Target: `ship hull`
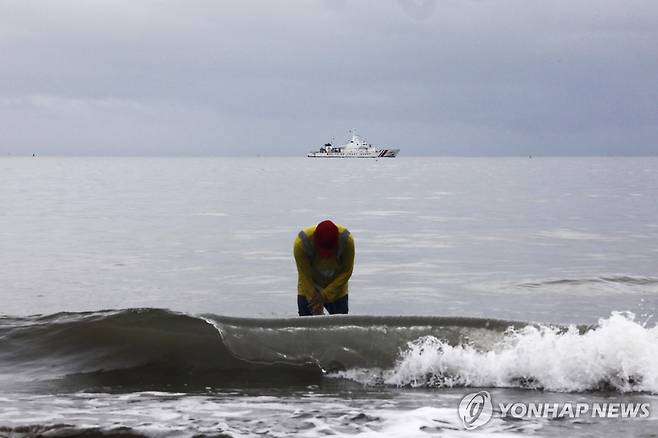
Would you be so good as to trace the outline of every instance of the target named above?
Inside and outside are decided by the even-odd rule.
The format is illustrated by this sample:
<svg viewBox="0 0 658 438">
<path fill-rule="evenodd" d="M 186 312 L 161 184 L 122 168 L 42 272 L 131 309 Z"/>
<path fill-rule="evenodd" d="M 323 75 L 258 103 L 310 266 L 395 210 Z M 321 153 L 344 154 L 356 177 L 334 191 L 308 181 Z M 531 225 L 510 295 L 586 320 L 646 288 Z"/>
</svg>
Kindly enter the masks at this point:
<svg viewBox="0 0 658 438">
<path fill-rule="evenodd" d="M 348 152 L 333 153 L 319 152 L 312 152 L 307 155 L 307 157 L 312 158 L 394 158 L 399 154 L 399 149 L 383 149 L 381 150 L 377 150 L 372 152 L 368 151 L 367 153 L 361 152 L 356 152 L 352 153 L 348 151 Z"/>
</svg>

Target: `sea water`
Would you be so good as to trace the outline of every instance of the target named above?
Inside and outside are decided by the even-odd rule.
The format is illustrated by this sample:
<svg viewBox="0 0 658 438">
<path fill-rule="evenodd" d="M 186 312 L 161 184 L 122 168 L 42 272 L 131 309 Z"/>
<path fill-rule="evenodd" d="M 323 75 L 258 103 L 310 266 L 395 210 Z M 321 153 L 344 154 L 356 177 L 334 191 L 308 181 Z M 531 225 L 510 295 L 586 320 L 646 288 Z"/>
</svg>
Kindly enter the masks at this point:
<svg viewBox="0 0 658 438">
<path fill-rule="evenodd" d="M 286 158 L 0 158 L 0 266 L 0 434 L 17 436 L 113 433 L 153 435 L 307 436 L 364 434 L 370 436 L 589 435 L 652 435 L 658 406 L 658 334 L 654 316 L 658 303 L 658 158 L 412 158 L 403 156 L 391 160 L 333 160 Z M 349 228 L 356 242 L 356 264 L 350 287 L 350 317 L 296 318 L 296 274 L 291 245 L 298 230 L 328 218 Z M 654 408 L 649 419 L 530 418 L 513 421 L 496 413 L 486 426 L 467 432 L 456 411 L 462 396 L 484 387 L 496 402 L 647 402 Z"/>
</svg>

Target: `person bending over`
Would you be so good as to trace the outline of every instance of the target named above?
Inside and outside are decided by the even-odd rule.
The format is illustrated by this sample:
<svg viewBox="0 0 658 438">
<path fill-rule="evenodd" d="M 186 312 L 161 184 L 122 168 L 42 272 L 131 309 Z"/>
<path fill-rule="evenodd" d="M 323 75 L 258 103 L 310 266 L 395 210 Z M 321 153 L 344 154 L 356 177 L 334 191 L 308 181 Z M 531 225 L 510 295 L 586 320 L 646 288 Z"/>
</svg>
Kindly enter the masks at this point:
<svg viewBox="0 0 658 438">
<path fill-rule="evenodd" d="M 352 235 L 344 226 L 334 224 L 331 220 L 325 220 L 317 225 L 305 228 L 299 232 L 294 242 L 294 253 L 298 274 L 298 312 L 300 316 L 323 315 L 325 309 L 331 314 L 348 314 L 348 282 L 352 274 L 355 255 L 355 247 Z"/>
</svg>

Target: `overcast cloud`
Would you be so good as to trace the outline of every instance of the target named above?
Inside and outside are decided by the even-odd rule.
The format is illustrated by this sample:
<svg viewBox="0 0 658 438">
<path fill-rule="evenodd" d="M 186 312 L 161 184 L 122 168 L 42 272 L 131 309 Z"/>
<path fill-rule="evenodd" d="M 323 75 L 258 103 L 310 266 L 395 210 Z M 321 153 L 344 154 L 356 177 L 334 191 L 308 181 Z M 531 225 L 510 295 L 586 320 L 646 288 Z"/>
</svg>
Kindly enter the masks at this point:
<svg viewBox="0 0 658 438">
<path fill-rule="evenodd" d="M 369 0 L 264 0 L 260 1 L 160 0 L 0 0 L 0 155 L 58 155 L 299 155 L 335 136 L 342 141 L 348 128 L 356 128 L 376 145 L 401 147 L 403 155 L 619 155 L 658 154 L 658 0 Z"/>
</svg>

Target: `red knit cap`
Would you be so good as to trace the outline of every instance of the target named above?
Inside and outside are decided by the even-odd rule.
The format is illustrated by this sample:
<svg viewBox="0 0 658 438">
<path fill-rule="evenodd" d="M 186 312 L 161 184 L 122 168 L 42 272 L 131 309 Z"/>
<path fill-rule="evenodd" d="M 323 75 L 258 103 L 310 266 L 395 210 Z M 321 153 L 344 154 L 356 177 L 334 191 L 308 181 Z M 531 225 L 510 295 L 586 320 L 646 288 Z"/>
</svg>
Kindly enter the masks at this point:
<svg viewBox="0 0 658 438">
<path fill-rule="evenodd" d="M 334 256 L 336 251 L 338 240 L 338 236 L 339 232 L 337 227 L 331 220 L 326 220 L 319 223 L 316 228 L 313 236 L 316 250 L 319 256 L 323 258 L 328 258 Z"/>
</svg>

